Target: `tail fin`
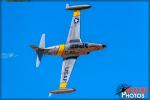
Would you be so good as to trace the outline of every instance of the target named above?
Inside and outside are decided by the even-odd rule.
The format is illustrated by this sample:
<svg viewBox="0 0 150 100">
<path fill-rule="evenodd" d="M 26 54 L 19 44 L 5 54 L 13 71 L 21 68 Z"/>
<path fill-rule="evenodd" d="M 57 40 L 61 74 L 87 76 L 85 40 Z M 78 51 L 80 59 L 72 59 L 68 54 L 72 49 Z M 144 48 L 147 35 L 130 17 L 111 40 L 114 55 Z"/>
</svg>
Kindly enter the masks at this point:
<svg viewBox="0 0 150 100">
<path fill-rule="evenodd" d="M 44 50 L 45 46 L 45 34 L 42 34 L 39 46 L 39 48 L 43 48 Z"/>
<path fill-rule="evenodd" d="M 37 67 L 39 67 L 43 54 L 42 53 L 37 51 L 36 53 L 37 53 L 36 66 Z M 44 49 L 45 47 L 45 34 L 42 34 L 40 42 L 39 47 L 40 48 Z"/>
<path fill-rule="evenodd" d="M 69 8 L 69 4 L 66 4 L 66 8 Z"/>
<path fill-rule="evenodd" d="M 43 54 L 40 52 L 40 50 L 45 48 L 45 34 L 42 34 L 39 46 L 40 47 L 34 46 L 32 44 L 31 48 L 33 48 L 36 52 L 37 56 L 36 63 L 36 67 L 39 67 Z"/>
<path fill-rule="evenodd" d="M 43 54 L 41 53 L 36 52 L 37 56 L 36 63 L 36 67 L 38 68 L 41 62 L 41 61 Z"/>
</svg>

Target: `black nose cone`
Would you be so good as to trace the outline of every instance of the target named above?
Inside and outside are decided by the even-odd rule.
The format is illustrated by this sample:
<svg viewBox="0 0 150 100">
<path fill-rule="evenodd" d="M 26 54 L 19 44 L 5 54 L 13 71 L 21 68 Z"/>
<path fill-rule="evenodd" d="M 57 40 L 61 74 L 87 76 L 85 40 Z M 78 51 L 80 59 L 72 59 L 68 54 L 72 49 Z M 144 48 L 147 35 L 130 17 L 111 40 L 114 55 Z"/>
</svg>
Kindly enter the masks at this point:
<svg viewBox="0 0 150 100">
<path fill-rule="evenodd" d="M 102 45 L 103 48 L 106 48 L 106 45 Z"/>
</svg>

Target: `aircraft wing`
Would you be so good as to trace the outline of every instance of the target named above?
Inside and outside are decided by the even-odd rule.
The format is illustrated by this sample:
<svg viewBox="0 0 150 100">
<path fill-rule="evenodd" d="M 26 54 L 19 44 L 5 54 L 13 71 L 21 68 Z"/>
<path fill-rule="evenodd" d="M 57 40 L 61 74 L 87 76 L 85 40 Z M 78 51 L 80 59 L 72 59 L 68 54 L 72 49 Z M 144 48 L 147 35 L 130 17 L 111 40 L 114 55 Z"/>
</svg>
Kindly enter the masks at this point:
<svg viewBox="0 0 150 100">
<path fill-rule="evenodd" d="M 67 40 L 67 44 L 68 43 L 81 42 L 80 35 L 80 11 L 79 10 L 75 10 L 73 14 L 72 20 L 70 28 L 69 33 Z"/>
<path fill-rule="evenodd" d="M 77 58 L 78 57 L 71 57 L 67 58 L 64 58 L 63 61 L 61 74 L 60 87 L 60 89 L 65 89 L 67 86 L 68 81 L 72 71 Z"/>
</svg>

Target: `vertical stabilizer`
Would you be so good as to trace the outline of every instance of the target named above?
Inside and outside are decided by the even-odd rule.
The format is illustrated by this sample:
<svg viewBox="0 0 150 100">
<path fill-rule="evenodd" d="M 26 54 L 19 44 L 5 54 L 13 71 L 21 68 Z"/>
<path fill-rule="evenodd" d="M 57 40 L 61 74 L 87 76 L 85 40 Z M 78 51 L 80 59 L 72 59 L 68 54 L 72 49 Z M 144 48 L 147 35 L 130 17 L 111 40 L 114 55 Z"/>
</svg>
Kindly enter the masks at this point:
<svg viewBox="0 0 150 100">
<path fill-rule="evenodd" d="M 37 56 L 36 63 L 36 67 L 39 67 L 43 54 L 41 52 L 37 51 L 36 50 Z M 45 33 L 43 33 L 41 37 L 40 44 L 39 43 L 39 48 L 40 48 L 44 49 L 45 47 Z"/>
<path fill-rule="evenodd" d="M 43 48 L 44 50 L 45 46 L 45 33 L 43 33 L 41 37 L 40 44 L 39 43 L 39 48 Z"/>
<path fill-rule="evenodd" d="M 69 4 L 66 4 L 66 9 L 69 8 Z"/>
</svg>

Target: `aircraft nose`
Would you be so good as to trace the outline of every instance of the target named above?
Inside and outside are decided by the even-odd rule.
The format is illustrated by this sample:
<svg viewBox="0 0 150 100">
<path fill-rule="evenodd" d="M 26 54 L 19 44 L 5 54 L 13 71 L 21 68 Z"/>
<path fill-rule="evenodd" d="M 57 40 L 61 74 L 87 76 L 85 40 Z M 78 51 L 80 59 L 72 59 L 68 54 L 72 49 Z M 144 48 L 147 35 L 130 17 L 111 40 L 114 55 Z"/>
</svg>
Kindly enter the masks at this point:
<svg viewBox="0 0 150 100">
<path fill-rule="evenodd" d="M 102 45 L 103 48 L 106 48 L 106 45 Z"/>
</svg>

